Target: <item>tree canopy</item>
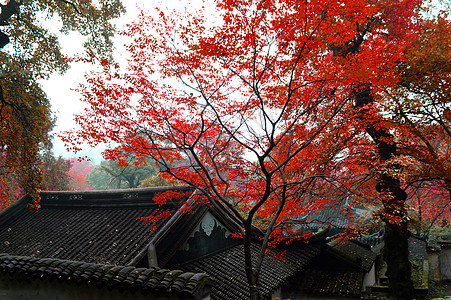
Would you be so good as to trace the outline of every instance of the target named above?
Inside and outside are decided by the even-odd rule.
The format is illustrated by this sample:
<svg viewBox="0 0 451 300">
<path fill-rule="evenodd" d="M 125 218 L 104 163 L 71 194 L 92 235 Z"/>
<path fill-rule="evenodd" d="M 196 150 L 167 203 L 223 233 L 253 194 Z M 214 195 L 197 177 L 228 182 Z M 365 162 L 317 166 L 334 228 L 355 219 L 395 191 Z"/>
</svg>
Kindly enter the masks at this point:
<svg viewBox="0 0 451 300">
<path fill-rule="evenodd" d="M 135 188 L 140 187 L 143 181 L 152 177 L 157 173 L 156 168 L 151 160 L 149 158 L 144 165 L 136 167 L 132 165 L 123 166 L 119 165 L 117 161 L 110 160 L 101 162 L 100 165 L 94 167 L 87 176 L 88 182 L 94 189 L 101 190 L 128 188 Z"/>
<path fill-rule="evenodd" d="M 422 20 L 417 38 L 409 45 L 405 52 L 404 59 L 398 67 L 401 79 L 397 87 L 390 94 L 391 99 L 387 104 L 387 111 L 391 113 L 392 128 L 396 129 L 399 151 L 400 155 L 396 162 L 403 165 L 403 180 L 411 196 L 410 204 L 413 209 L 413 216 L 419 221 L 424 223 L 419 233 L 427 233 L 428 229 L 440 220 L 449 220 L 451 203 L 450 192 L 451 185 L 450 170 L 450 155 L 449 148 L 451 135 L 450 126 L 451 47 L 450 46 L 451 24 L 447 13 L 442 12 L 436 18 Z"/>
<path fill-rule="evenodd" d="M 20 186 L 34 199 L 30 206 L 37 209 L 39 200 L 38 190 L 42 181 L 41 154 L 45 144 L 49 142 L 49 134 L 54 122 L 49 101 L 38 82 L 42 79 L 46 79 L 54 72 L 64 73 L 69 65 L 62 52 L 57 33 L 50 31 L 48 24 L 61 26 L 60 32 L 65 33 L 76 30 L 88 38 L 85 47 L 96 53 L 101 57 L 110 58 L 112 49 L 111 38 L 115 30 L 109 21 L 122 13 L 124 9 L 119 1 L 101 1 L 97 4 L 87 1 L 20 1 L 10 0 L 7 4 L 1 6 L 2 11 L 0 15 L 1 44 L 0 59 L 1 68 L 0 75 L 0 201 L 5 202 L 11 201 L 8 180 L 10 174 L 21 173 L 23 179 Z"/>
</svg>

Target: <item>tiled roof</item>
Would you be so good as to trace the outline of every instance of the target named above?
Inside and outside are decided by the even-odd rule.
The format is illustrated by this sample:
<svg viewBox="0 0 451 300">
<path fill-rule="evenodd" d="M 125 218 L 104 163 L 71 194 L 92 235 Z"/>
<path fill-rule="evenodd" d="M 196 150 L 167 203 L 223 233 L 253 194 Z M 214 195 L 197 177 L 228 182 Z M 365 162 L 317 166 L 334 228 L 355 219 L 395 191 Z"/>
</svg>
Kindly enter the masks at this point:
<svg viewBox="0 0 451 300">
<path fill-rule="evenodd" d="M 0 253 L 44 258 L 55 258 L 103 264 L 128 265 L 146 248 L 151 238 L 155 235 L 157 231 L 150 231 L 150 227 L 136 218 L 152 215 L 157 215 L 164 211 L 173 213 L 179 209 L 181 199 L 170 201 L 166 204 L 161 206 L 156 205 L 152 199 L 156 194 L 171 189 L 178 191 L 191 191 L 186 187 L 170 188 L 153 188 L 115 191 L 59 192 L 42 192 L 41 208 L 36 211 L 31 211 L 25 207 L 28 199 L 24 198 L 2 212 L 0 216 Z M 163 218 L 154 223 L 159 229 L 167 222 L 169 218 Z"/>
<path fill-rule="evenodd" d="M 357 244 L 353 241 L 342 239 L 337 239 L 328 243 L 326 249 L 321 255 L 316 258 L 314 262 L 306 271 L 299 274 L 291 280 L 291 293 L 301 294 L 346 297 L 355 297 L 361 295 L 364 276 L 366 272 L 369 272 L 376 258 L 376 254 L 370 250 Z"/>
<path fill-rule="evenodd" d="M 377 246 L 381 244 L 383 241 L 383 232 L 381 231 L 379 232 L 377 232 L 370 235 L 367 235 L 354 238 L 353 240 L 364 245 L 366 245 L 372 248 Z"/>
<path fill-rule="evenodd" d="M 339 203 L 330 207 L 325 207 L 325 208 L 315 212 L 315 214 L 311 216 L 312 219 L 308 221 L 308 223 L 302 226 L 312 229 L 320 229 L 325 227 L 330 224 L 334 229 L 341 229 L 349 227 L 349 226 L 352 221 L 350 217 L 352 215 L 355 213 L 347 207 Z"/>
<path fill-rule="evenodd" d="M 212 289 L 210 298 L 214 300 L 235 299 L 245 300 L 250 298 L 244 267 L 244 249 L 243 245 L 239 245 L 205 257 L 184 265 L 178 266 L 181 270 L 196 272 L 204 272 L 209 274 L 216 284 Z M 275 258 L 273 254 L 267 252 L 263 263 L 260 278 L 262 293 L 266 295 L 276 290 L 293 275 L 303 270 L 312 259 L 318 255 L 321 250 L 321 245 L 317 243 L 314 245 L 305 245 L 300 247 L 288 249 L 281 258 Z M 259 249 L 258 245 L 253 244 L 251 248 L 253 258 L 257 256 Z"/>
<path fill-rule="evenodd" d="M 350 261 L 355 263 L 355 265 L 361 267 L 365 272 L 369 272 L 375 260 L 377 255 L 370 250 L 363 247 L 350 240 L 341 239 L 337 239 L 330 242 L 328 244 L 333 252 Z"/>
<path fill-rule="evenodd" d="M 0 273 L 23 277 L 28 279 L 35 278 L 62 281 L 69 283 L 84 284 L 91 286 L 98 286 L 110 288 L 127 289 L 133 292 L 139 291 L 145 294 L 151 293 L 155 294 L 178 295 L 176 296 L 190 295 L 192 296 L 200 292 L 203 288 L 212 284 L 212 282 L 208 275 L 200 273 L 189 273 L 178 270 L 172 270 L 153 268 L 137 268 L 129 266 L 102 265 L 82 262 L 56 259 L 43 259 L 21 256 L 12 256 L 4 254 L 0 254 Z"/>
<path fill-rule="evenodd" d="M 327 296 L 339 296 L 344 297 L 359 296 L 361 293 L 364 274 L 361 272 L 343 272 L 335 271 L 313 270 L 307 270 L 301 281 L 295 284 L 296 288 L 294 292 L 298 293 Z"/>
</svg>

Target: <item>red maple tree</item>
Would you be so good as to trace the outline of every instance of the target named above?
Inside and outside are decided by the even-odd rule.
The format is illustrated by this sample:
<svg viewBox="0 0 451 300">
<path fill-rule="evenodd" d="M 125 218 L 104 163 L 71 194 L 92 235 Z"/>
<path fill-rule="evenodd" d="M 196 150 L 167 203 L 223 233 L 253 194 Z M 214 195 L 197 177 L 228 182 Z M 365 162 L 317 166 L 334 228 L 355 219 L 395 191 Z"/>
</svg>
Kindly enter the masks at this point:
<svg viewBox="0 0 451 300">
<path fill-rule="evenodd" d="M 396 129 L 397 140 L 400 155 L 395 162 L 403 166 L 403 180 L 412 195 L 410 205 L 414 211 L 414 215 L 423 223 L 423 227 L 426 231 L 440 219 L 449 219 L 451 201 L 450 194 L 451 188 L 450 165 L 451 119 L 450 109 L 451 89 L 451 48 L 450 44 L 451 28 L 448 12 L 443 12 L 433 19 L 420 20 L 417 38 L 406 48 L 404 59 L 398 68 L 401 78 L 396 89 L 391 91 L 386 110 L 392 115 L 391 122 L 391 127 Z"/>
<path fill-rule="evenodd" d="M 409 22 L 416 2 L 370 1 L 292 1 L 263 0 L 259 1 L 216 1 L 214 24 L 206 21 L 204 8 L 194 11 L 166 13 L 159 9 L 152 15 L 142 14 L 121 33 L 133 40 L 127 47 L 129 58 L 126 68 L 93 57 L 92 61 L 99 64 L 100 71 L 87 76 L 87 83 L 78 89 L 89 106 L 76 120 L 82 126 L 80 131 L 67 133 L 64 138 L 77 151 L 77 141 L 86 140 L 94 145 L 100 142 L 112 142 L 121 146 L 105 151 L 106 157 L 124 163 L 133 157 L 136 165 L 144 164 L 146 157 L 154 158 L 164 175 L 197 188 L 211 205 L 223 204 L 232 212 L 240 225 L 245 251 L 245 268 L 252 299 L 259 299 L 259 273 L 268 244 L 286 233 L 286 225 L 299 220 L 314 209 L 321 209 L 329 199 L 327 194 L 314 192 L 322 185 L 327 184 L 331 174 L 345 171 L 335 166 L 360 148 L 349 141 L 361 138 L 366 126 L 374 121 L 358 117 L 364 110 L 369 115 L 377 115 L 368 105 L 355 105 L 357 88 L 371 82 L 371 96 L 378 100 L 381 93 L 396 83 L 394 69 L 409 40 L 409 33 L 387 36 L 387 32 L 397 30 Z M 253 227 L 261 219 L 267 220 L 259 257 L 253 260 L 250 250 Z M 347 172 L 360 169 L 357 165 L 349 165 Z"/>
<path fill-rule="evenodd" d="M 90 161 L 84 158 L 69 158 L 70 164 L 70 168 L 67 173 L 69 177 L 69 190 L 89 190 L 94 188 L 88 184 L 87 180 L 87 176 L 94 167 L 94 166 L 90 164 Z"/>
</svg>

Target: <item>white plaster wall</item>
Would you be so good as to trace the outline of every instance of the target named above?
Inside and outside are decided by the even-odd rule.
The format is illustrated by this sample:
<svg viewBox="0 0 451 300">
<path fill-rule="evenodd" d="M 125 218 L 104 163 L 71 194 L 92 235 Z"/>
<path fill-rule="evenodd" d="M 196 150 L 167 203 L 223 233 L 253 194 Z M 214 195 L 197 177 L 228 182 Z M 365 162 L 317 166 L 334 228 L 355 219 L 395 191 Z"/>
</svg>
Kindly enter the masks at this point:
<svg viewBox="0 0 451 300">
<path fill-rule="evenodd" d="M 442 247 L 439 257 L 440 269 L 440 280 L 451 280 L 451 247 Z"/>
<path fill-rule="evenodd" d="M 440 269 L 439 252 L 433 251 L 435 252 L 428 252 L 429 271 L 429 275 L 431 279 L 435 281 L 439 281 L 440 279 Z"/>
<path fill-rule="evenodd" d="M 372 267 L 369 272 L 365 274 L 363 282 L 363 289 L 365 292 L 366 288 L 366 287 L 371 286 L 376 284 L 376 277 L 375 264 L 373 264 Z"/>
</svg>

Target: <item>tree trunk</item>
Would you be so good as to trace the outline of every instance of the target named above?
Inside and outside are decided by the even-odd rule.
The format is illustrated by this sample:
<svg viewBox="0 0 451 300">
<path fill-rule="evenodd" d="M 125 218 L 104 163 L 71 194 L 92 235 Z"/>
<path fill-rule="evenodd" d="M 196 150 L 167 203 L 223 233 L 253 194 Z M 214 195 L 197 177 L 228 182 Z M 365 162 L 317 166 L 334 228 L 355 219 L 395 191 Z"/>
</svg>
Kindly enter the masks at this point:
<svg viewBox="0 0 451 300">
<path fill-rule="evenodd" d="M 407 194 L 401 187 L 399 178 L 393 175 L 393 171 L 399 170 L 400 166 L 395 164 L 387 166 L 388 172 L 381 172 L 376 188 L 382 197 L 383 207 L 381 217 L 385 224 L 385 229 L 383 258 L 387 264 L 387 275 L 389 282 L 389 288 L 392 299 L 413 299 L 414 290 L 411 278 L 411 265 L 408 258 L 408 239 L 410 234 L 407 228 L 408 221 L 407 216 L 407 211 L 405 205 Z M 385 162 L 397 155 L 397 146 L 394 138 L 382 124 L 376 120 L 371 120 L 370 107 L 374 101 L 374 97 L 371 93 L 371 85 L 363 85 L 355 89 L 356 108 L 360 109 L 359 118 L 365 121 L 365 129 L 377 145 L 379 157 L 381 162 Z"/>
<path fill-rule="evenodd" d="M 387 276 L 389 280 L 389 289 L 392 299 L 404 299 L 409 300 L 414 298 L 414 288 L 411 279 L 411 265 L 408 259 L 408 238 L 407 223 L 404 222 L 400 224 L 395 224 L 385 223 L 385 234 L 384 238 L 385 244 L 383 255 L 384 260 L 387 264 Z"/>
<path fill-rule="evenodd" d="M 252 233 L 252 226 L 250 221 L 245 223 L 244 246 L 245 270 L 247 278 L 250 294 L 250 300 L 257 300 L 261 299 L 258 286 L 258 274 L 255 274 L 252 263 L 251 247 Z"/>
</svg>

